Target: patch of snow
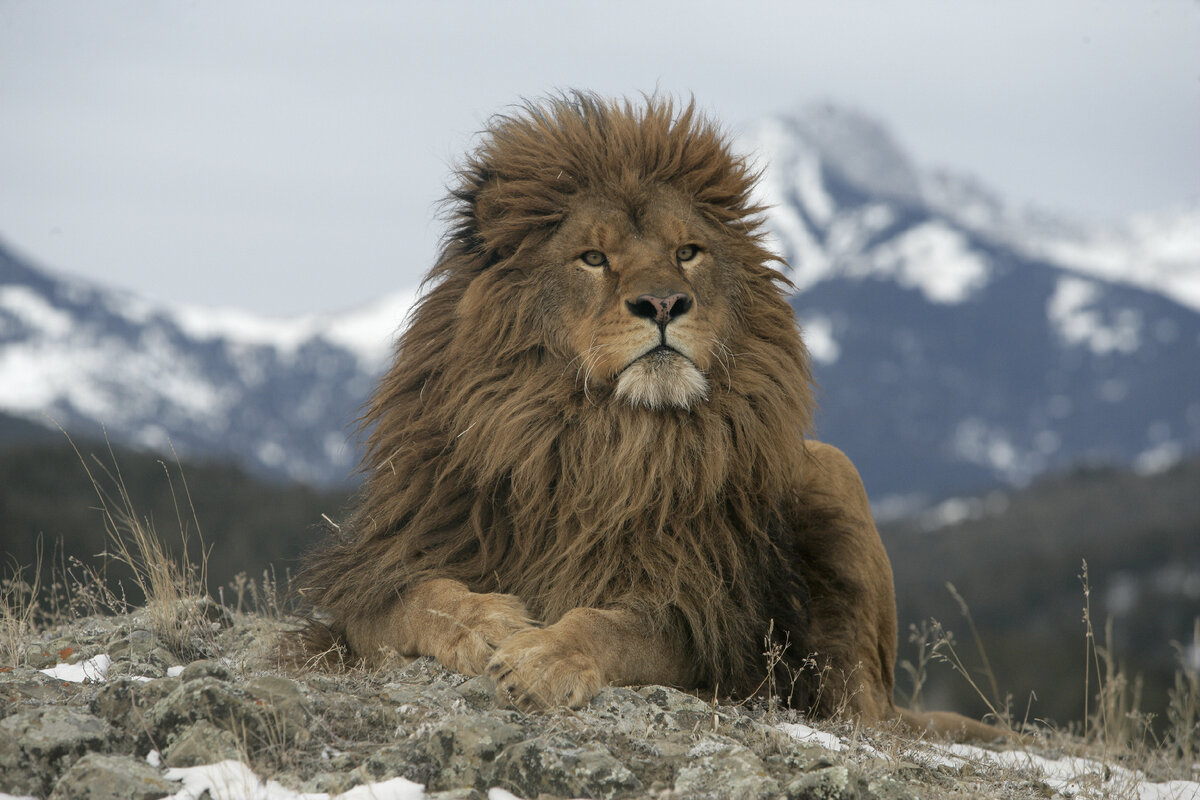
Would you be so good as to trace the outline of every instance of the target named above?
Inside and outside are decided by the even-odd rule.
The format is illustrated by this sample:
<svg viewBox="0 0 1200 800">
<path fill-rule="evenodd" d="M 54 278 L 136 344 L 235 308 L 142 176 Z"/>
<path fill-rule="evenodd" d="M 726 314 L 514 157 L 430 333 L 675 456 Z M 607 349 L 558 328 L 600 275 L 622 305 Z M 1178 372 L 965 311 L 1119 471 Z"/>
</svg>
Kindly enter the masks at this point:
<svg viewBox="0 0 1200 800">
<path fill-rule="evenodd" d="M 166 673 L 167 677 L 179 677 L 184 670 L 184 666 L 171 666 L 173 667 L 168 667 Z"/>
<path fill-rule="evenodd" d="M 107 673 L 112 663 L 112 659 L 105 653 L 75 664 L 59 663 L 55 667 L 39 670 L 44 674 L 56 679 L 76 683 L 104 681 Z"/>
<path fill-rule="evenodd" d="M 165 776 L 168 780 L 181 782 L 184 786 L 180 791 L 161 800 L 200 800 L 203 796 L 213 800 L 331 800 L 328 793 L 303 793 L 294 791 L 272 780 L 264 782 L 245 764 L 237 761 L 227 760 L 216 764 L 185 768 L 167 769 Z M 425 795 L 423 786 L 403 778 L 395 778 L 383 782 L 362 784 L 336 796 L 332 800 L 421 800 Z"/>
<path fill-rule="evenodd" d="M 767 207 L 768 249 L 788 260 L 791 268 L 789 277 L 801 291 L 828 276 L 831 264 L 823 249 L 794 203 L 794 198 L 805 204 L 804 211 L 817 219 L 826 218 L 832 211 L 832 203 L 819 180 L 814 185 L 813 178 L 819 176 L 819 164 L 814 153 L 780 120 L 770 119 L 755 126 L 737 143 L 738 151 L 754 153 L 764 168 L 761 178 L 754 190 L 754 203 Z"/>
<path fill-rule="evenodd" d="M 355 353 L 366 366 L 386 364 L 391 358 L 394 344 L 398 335 L 407 325 L 410 313 L 419 299 L 419 293 L 416 289 L 392 294 L 375 303 L 331 321 L 328 325 L 324 335 L 330 341 Z"/>
<path fill-rule="evenodd" d="M 771 207 L 769 218 L 769 233 L 767 244 L 770 250 L 786 260 L 790 268 L 789 277 L 800 292 L 817 283 L 829 275 L 832 265 L 820 244 L 816 240 L 803 219 L 787 201 L 784 187 L 764 180 L 760 185 L 758 201 Z"/>
<path fill-rule="evenodd" d="M 983 255 L 972 250 L 965 236 L 942 222 L 932 221 L 915 227 L 874 249 L 869 270 L 872 274 L 892 274 L 902 286 L 919 289 L 929 301 L 941 304 L 959 303 L 986 285 L 991 273 L 988 261 Z"/>
<path fill-rule="evenodd" d="M 256 448 L 256 455 L 263 463 L 269 466 L 280 466 L 286 461 L 286 453 L 284 449 L 278 442 L 272 441 L 265 441 Z"/>
<path fill-rule="evenodd" d="M 1127 284 L 1165 295 L 1194 310 L 1200 310 L 1200 207 L 1179 209 L 1151 215 L 1138 215 L 1123 225 L 1102 229 L 1063 232 L 1058 235 L 1037 236 L 1022 243 L 1025 250 L 1086 275 Z"/>
<path fill-rule="evenodd" d="M 1138 475 L 1148 476 L 1158 474 L 1169 469 L 1182 460 L 1185 450 L 1179 442 L 1169 440 L 1155 444 L 1143 451 L 1134 459 L 1133 468 Z"/>
<path fill-rule="evenodd" d="M 877 523 L 892 522 L 913 516 L 928 506 L 929 498 L 921 493 L 911 493 L 909 494 L 890 494 L 871 502 L 872 513 Z"/>
<path fill-rule="evenodd" d="M 962 421 L 956 426 L 952 436 L 951 445 L 953 453 L 967 462 L 985 466 L 1003 474 L 1014 474 L 1019 472 L 1019 459 L 1017 450 L 1003 431 L 990 427 L 985 421 L 975 418 L 969 418 Z"/>
<path fill-rule="evenodd" d="M 920 526 L 922 530 L 929 532 L 952 526 L 970 520 L 976 520 L 1002 513 L 1007 509 L 1009 502 L 1006 494 L 996 491 L 982 497 L 964 498 L 950 498 L 938 504 L 920 515 Z"/>
<path fill-rule="evenodd" d="M 1138 606 L 1140 592 L 1136 576 L 1123 572 L 1119 572 L 1111 578 L 1104 594 L 1106 614 L 1113 616 L 1124 615 Z"/>
<path fill-rule="evenodd" d="M 995 751 L 964 744 L 926 744 L 923 748 L 909 753 L 927 761 L 957 768 L 969 763 L 982 763 L 1034 773 L 1059 796 L 1092 798 L 1121 797 L 1136 797 L 1142 800 L 1196 800 L 1200 795 L 1200 783 L 1190 781 L 1148 782 L 1143 773 L 1089 759 L 1074 757 L 1052 759 L 1018 750 Z"/>
<path fill-rule="evenodd" d="M 57 392 L 43 376 L 40 362 L 32 348 L 7 347 L 0 351 L 0 407 L 16 413 L 30 413 L 42 411 L 51 404 Z"/>
<path fill-rule="evenodd" d="M 62 338 L 72 330 L 74 323 L 69 314 L 53 306 L 40 295 L 28 287 L 19 285 L 0 286 L 0 311 L 5 311 L 20 320 L 28 327 L 49 338 Z"/>
<path fill-rule="evenodd" d="M 188 306 L 179 306 L 172 309 L 172 316 L 183 331 L 193 338 L 202 340 L 225 339 L 238 343 L 273 347 L 284 353 L 293 353 L 305 342 L 313 338 L 317 334 L 316 317 L 310 316 L 278 319 L 260 316 L 241 309 Z"/>
<path fill-rule="evenodd" d="M 1132 309 L 1121 309 L 1106 321 L 1100 312 L 1091 307 L 1101 295 L 1100 286 L 1092 281 L 1073 276 L 1059 279 L 1054 293 L 1047 304 L 1047 316 L 1056 328 L 1060 337 L 1069 345 L 1086 345 L 1099 356 L 1115 352 L 1130 353 L 1140 346 L 1142 321 L 1139 313 Z"/>
<path fill-rule="evenodd" d="M 942 502 L 928 512 L 929 521 L 926 526 L 939 528 L 957 524 L 971 518 L 971 508 L 968 500 L 961 498 L 953 498 Z"/>
<path fill-rule="evenodd" d="M 967 417 L 954 426 L 945 445 L 953 456 L 964 462 L 987 468 L 1012 486 L 1025 486 L 1045 469 L 1057 439 L 1043 431 L 1033 434 L 1029 441 L 1017 442 L 1007 430 L 978 417 Z M 1104 395 L 1103 387 L 1098 387 L 1099 394 Z"/>
<path fill-rule="evenodd" d="M 171 443 L 170 435 L 162 426 L 155 424 L 149 424 L 141 428 L 134 433 L 133 439 L 134 443 L 141 447 L 162 452 L 169 450 Z"/>
<path fill-rule="evenodd" d="M 847 749 L 847 745 L 838 737 L 832 734 L 814 729 L 806 725 L 794 723 L 780 723 L 776 727 L 798 742 L 809 744 L 816 744 L 828 750 L 835 751 L 843 751 Z"/>
<path fill-rule="evenodd" d="M 18 796 L 10 795 L 0 791 L 0 800 L 37 800 L 37 798 L 28 795 Z"/>
<path fill-rule="evenodd" d="M 105 681 L 112 663 L 111 657 L 106 654 L 101 654 L 76 664 L 58 663 L 55 667 L 39 670 L 44 674 L 59 680 L 77 683 Z M 144 676 L 130 676 L 135 682 L 150 682 L 152 678 Z M 172 676 L 170 670 L 178 670 L 173 676 L 177 676 L 183 667 L 173 667 L 168 669 L 168 676 Z"/>
<path fill-rule="evenodd" d="M 811 356 L 820 363 L 829 364 L 835 363 L 841 355 L 841 350 L 833 334 L 834 325 L 832 319 L 823 315 L 810 315 L 804 317 L 801 321 L 802 338 Z"/>
<path fill-rule="evenodd" d="M 488 790 L 487 796 L 488 800 L 523 800 L 520 797 L 504 789 L 496 787 Z"/>
<path fill-rule="evenodd" d="M 836 211 L 835 203 L 825 190 L 820 161 L 813 153 L 805 153 L 793 163 L 793 183 L 806 210 L 819 225 L 828 225 Z"/>
<path fill-rule="evenodd" d="M 141 417 L 162 416 L 160 406 L 165 402 L 192 418 L 222 417 L 233 403 L 233 397 L 204 378 L 201 366 L 185 358 L 159 338 L 151 337 L 147 350 L 131 350 L 121 343 L 103 339 L 92 341 L 35 341 L 24 346 L 10 346 L 0 350 L 0 406 L 15 413 L 38 413 L 68 407 L 81 414 L 117 425 Z M 144 387 L 143 392 L 130 392 L 128 387 Z"/>
<path fill-rule="evenodd" d="M 424 786 L 413 782 L 401 777 L 397 777 L 383 782 L 362 784 L 336 796 L 333 800 L 420 800 L 425 797 Z"/>
<path fill-rule="evenodd" d="M 171 316 L 185 333 L 200 340 L 223 339 L 238 345 L 273 347 L 284 356 L 292 356 L 307 342 L 319 338 L 351 351 L 365 367 L 375 368 L 386 363 L 398 332 L 406 322 L 408 314 L 418 298 L 417 290 L 408 290 L 389 295 L 363 308 L 336 315 L 304 315 L 291 318 L 268 318 L 238 309 L 179 306 L 170 311 Z"/>
<path fill-rule="evenodd" d="M 163 309 L 146 299 L 129 292 L 117 290 L 99 290 L 86 286 L 72 283 L 68 285 L 68 296 L 74 304 L 81 306 L 100 304 L 109 312 L 136 325 L 143 325 L 164 314 Z"/>
<path fill-rule="evenodd" d="M 827 228 L 824 245 L 825 249 L 831 259 L 851 265 L 846 274 L 864 274 L 864 270 L 852 266 L 870 260 L 873 256 L 864 254 L 869 250 L 871 243 L 882 231 L 895 222 L 895 214 L 889 206 L 879 203 L 872 203 L 856 209 L 847 210 L 838 216 Z M 889 269 L 885 267 L 881 270 L 886 273 Z"/>
<path fill-rule="evenodd" d="M 161 753 L 156 749 L 152 749 L 146 756 L 145 761 L 151 766 L 157 768 L 161 766 Z"/>
</svg>

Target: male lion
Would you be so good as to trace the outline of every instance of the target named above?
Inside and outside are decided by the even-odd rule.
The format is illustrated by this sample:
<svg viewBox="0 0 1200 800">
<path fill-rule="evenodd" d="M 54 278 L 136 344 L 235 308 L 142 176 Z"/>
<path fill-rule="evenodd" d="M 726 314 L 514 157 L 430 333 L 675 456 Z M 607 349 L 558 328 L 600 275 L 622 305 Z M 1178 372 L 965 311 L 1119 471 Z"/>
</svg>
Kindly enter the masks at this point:
<svg viewBox="0 0 1200 800">
<path fill-rule="evenodd" d="M 638 106 L 575 93 L 496 119 L 459 173 L 451 200 L 453 227 L 364 420 L 369 433 L 364 491 L 349 521 L 305 566 L 302 592 L 329 616 L 329 630 L 357 657 L 372 663 L 387 653 L 434 656 L 452 670 L 494 676 L 501 696 L 523 708 L 584 705 L 602 686 L 657 683 L 747 697 L 771 685 L 792 704 L 817 715 L 850 714 L 870 723 L 899 717 L 892 699 L 896 622 L 891 570 L 856 469 L 836 448 L 806 439 L 814 412 L 809 359 L 784 292 L 791 285 L 770 263 L 780 260 L 763 247 L 760 212 L 750 199 L 755 173 L 695 109 L 652 98 Z M 783 651 L 769 682 L 766 648 Z"/>
</svg>

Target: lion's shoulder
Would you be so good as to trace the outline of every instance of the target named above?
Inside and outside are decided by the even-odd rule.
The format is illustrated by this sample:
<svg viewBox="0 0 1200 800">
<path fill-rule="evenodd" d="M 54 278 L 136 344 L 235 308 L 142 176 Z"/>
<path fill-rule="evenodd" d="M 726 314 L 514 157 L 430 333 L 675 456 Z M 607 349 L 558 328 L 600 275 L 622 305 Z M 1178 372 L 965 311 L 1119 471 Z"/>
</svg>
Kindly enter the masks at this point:
<svg viewBox="0 0 1200 800">
<path fill-rule="evenodd" d="M 837 447 L 820 441 L 810 440 L 804 443 L 806 454 L 805 464 L 807 468 L 803 477 L 804 488 L 810 493 L 818 494 L 838 503 L 846 513 L 864 514 L 870 519 L 870 505 L 863 481 L 857 469 L 847 455 Z"/>
</svg>

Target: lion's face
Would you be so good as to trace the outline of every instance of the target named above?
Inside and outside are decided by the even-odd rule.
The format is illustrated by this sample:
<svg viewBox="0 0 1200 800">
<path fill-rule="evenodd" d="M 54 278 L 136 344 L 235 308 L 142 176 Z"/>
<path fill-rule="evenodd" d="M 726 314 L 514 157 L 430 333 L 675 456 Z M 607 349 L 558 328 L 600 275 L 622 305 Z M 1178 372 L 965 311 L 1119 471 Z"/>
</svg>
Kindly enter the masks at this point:
<svg viewBox="0 0 1200 800">
<path fill-rule="evenodd" d="M 681 194 L 660 185 L 635 205 L 588 192 L 574 197 L 565 218 L 535 257 L 542 272 L 540 305 L 553 338 L 572 363 L 575 378 L 586 391 L 607 387 L 615 401 L 655 409 L 674 407 L 687 410 L 708 397 L 712 370 L 721 368 L 727 349 L 731 319 L 728 301 L 733 274 L 722 254 L 720 233 L 698 215 Z"/>
</svg>

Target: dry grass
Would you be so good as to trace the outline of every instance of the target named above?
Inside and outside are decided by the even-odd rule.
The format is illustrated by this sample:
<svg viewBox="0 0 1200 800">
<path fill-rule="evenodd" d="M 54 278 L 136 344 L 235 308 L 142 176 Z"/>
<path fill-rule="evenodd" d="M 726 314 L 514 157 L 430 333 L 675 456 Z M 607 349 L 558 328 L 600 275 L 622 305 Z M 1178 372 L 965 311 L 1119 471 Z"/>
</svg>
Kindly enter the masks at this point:
<svg viewBox="0 0 1200 800">
<path fill-rule="evenodd" d="M 1172 641 L 1180 667 L 1175 674 L 1174 686 L 1168 691 L 1169 701 L 1166 714 L 1168 724 L 1164 744 L 1170 755 L 1185 764 L 1195 764 L 1200 761 L 1200 617 L 1193 621 L 1192 641 L 1187 645 Z"/>
<path fill-rule="evenodd" d="M 1087 565 L 1084 561 L 1080 577 L 1083 596 L 1085 705 L 1081 722 L 1060 730 L 1039 720 L 1034 726 L 1027 716 L 1017 724 L 1011 713 L 1011 696 L 1001 699 L 997 681 L 966 604 L 953 586 L 948 585 L 970 627 L 984 675 L 975 677 L 959 655 L 953 634 L 934 619 L 911 627 L 909 640 L 918 650 L 915 660 L 904 660 L 899 665 L 913 686 L 908 696 L 912 707 L 918 708 L 933 663 L 944 663 L 965 680 L 987 705 L 994 719 L 989 721 L 1020 733 L 1013 743 L 1029 752 L 1065 754 L 1094 761 L 1109 769 L 1118 767 L 1150 781 L 1200 780 L 1200 618 L 1195 619 L 1191 643 L 1171 642 L 1179 662 L 1165 715 L 1165 726 L 1154 727 L 1155 716 L 1142 710 L 1142 679 L 1129 675 L 1108 643 L 1112 640 L 1111 620 L 1106 624 L 1101 638 L 1092 621 L 1091 594 Z M 1138 797 L 1136 785 L 1127 787 L 1107 786 L 1098 791 L 1105 797 Z M 1006 775 L 1005 780 L 1016 780 L 1016 775 Z"/>
<path fill-rule="evenodd" d="M 27 645 L 38 628 L 42 611 L 40 603 L 42 567 L 42 547 L 39 539 L 37 563 L 28 570 L 22 565 L 11 565 L 8 576 L 0 580 L 0 664 L 11 668 L 25 665 L 27 656 Z M 30 579 L 26 579 L 27 573 L 32 575 Z"/>
<path fill-rule="evenodd" d="M 106 560 L 125 565 L 130 570 L 134 584 L 145 599 L 144 613 L 149 628 L 162 638 L 170 650 L 185 661 L 210 652 L 216 605 L 207 594 L 207 565 L 208 555 L 185 477 L 180 467 L 177 478 L 183 495 L 176 491 L 176 480 L 165 462 L 161 462 L 174 508 L 179 547 L 177 555 L 163 543 L 152 520 L 138 514 L 110 444 L 108 464 L 95 456 L 85 457 L 68 437 L 98 498 L 101 516 L 108 538 L 108 548 L 102 555 Z M 128 611 L 123 596 L 109 595 L 113 611 Z M 198 561 L 192 561 L 193 541 L 197 543 Z M 92 573 L 99 584 L 106 584 L 102 576 Z"/>
<path fill-rule="evenodd" d="M 260 581 L 253 580 L 244 572 L 239 572 L 228 585 L 232 594 L 229 604 L 225 600 L 225 587 L 218 587 L 218 598 L 221 605 L 231 606 L 235 613 L 254 613 L 274 621 L 278 621 L 294 616 L 294 610 L 289 602 L 291 578 L 290 572 L 285 573 L 282 588 L 273 564 L 263 571 Z"/>
</svg>

